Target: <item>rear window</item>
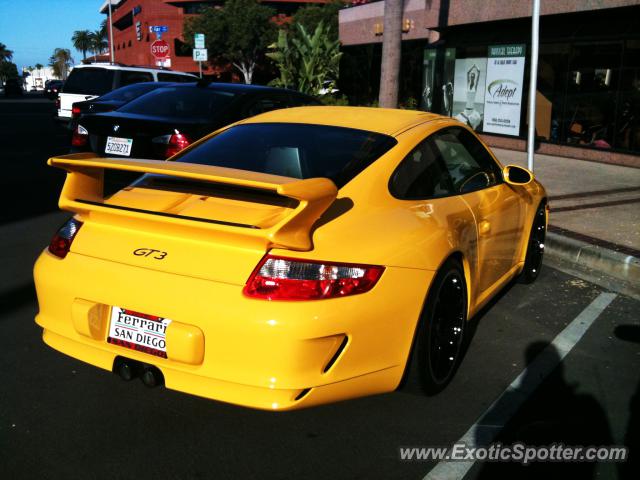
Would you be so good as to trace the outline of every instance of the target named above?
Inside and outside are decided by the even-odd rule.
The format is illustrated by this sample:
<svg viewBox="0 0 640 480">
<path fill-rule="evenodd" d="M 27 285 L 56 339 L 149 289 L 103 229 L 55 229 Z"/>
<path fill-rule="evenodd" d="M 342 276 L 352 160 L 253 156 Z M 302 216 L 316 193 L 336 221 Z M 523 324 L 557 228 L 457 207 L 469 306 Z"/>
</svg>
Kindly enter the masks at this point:
<svg viewBox="0 0 640 480">
<path fill-rule="evenodd" d="M 341 187 L 394 146 L 397 142 L 392 137 L 367 131 L 339 127 L 299 124 L 275 123 L 262 123 L 258 124 L 242 124 L 229 128 L 179 157 L 176 161 L 225 167 L 297 178 L 327 177 L 334 181 L 337 186 Z"/>
<path fill-rule="evenodd" d="M 124 87 L 114 90 L 100 97 L 101 100 L 120 101 L 130 101 L 159 87 L 161 87 L 154 82 L 145 82 Z"/>
<path fill-rule="evenodd" d="M 114 70 L 99 68 L 77 68 L 71 72 L 63 88 L 64 93 L 91 95 L 102 95 L 112 90 L 113 86 Z"/>
<path fill-rule="evenodd" d="M 203 88 L 193 87 L 165 87 L 156 90 L 134 100 L 119 109 L 122 112 L 155 116 L 194 119 L 209 119 L 215 114 L 226 108 L 235 97 L 234 93 Z"/>
</svg>

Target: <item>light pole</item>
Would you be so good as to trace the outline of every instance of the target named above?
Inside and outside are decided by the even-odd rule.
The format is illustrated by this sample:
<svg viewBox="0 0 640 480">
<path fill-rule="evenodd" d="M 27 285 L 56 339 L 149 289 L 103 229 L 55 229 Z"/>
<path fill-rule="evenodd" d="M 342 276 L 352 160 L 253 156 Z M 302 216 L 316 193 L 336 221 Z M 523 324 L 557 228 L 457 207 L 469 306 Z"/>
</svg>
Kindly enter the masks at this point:
<svg viewBox="0 0 640 480">
<path fill-rule="evenodd" d="M 539 28 L 540 0 L 533 0 L 532 19 L 531 53 L 530 70 L 529 98 L 528 119 L 527 159 L 527 166 L 530 171 L 534 170 L 535 127 L 536 113 L 537 72 L 538 68 L 539 36 Z"/>
<path fill-rule="evenodd" d="M 108 12 L 109 34 L 110 56 L 110 63 L 113 64 L 115 63 L 114 54 L 113 31 L 112 26 L 112 11 L 111 0 L 108 0 Z"/>
</svg>

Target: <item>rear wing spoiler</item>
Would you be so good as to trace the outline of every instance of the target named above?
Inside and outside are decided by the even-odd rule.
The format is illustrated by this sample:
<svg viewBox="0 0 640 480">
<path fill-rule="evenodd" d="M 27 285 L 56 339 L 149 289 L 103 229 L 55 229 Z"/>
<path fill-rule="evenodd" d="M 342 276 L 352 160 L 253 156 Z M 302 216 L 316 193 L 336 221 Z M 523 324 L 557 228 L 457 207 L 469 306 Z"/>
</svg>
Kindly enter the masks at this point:
<svg viewBox="0 0 640 480">
<path fill-rule="evenodd" d="M 158 160 L 99 158 L 88 152 L 49 158 L 48 165 L 66 170 L 67 176 L 59 200 L 59 208 L 85 215 L 94 212 L 100 212 L 135 217 L 163 214 L 160 212 L 122 208 L 106 203 L 103 194 L 105 169 L 172 176 L 187 179 L 269 191 L 299 202 L 291 213 L 274 225 L 265 229 L 253 226 L 242 226 L 221 222 L 202 221 L 201 227 L 233 235 L 251 236 L 267 247 L 278 247 L 303 251 L 312 249 L 311 233 L 314 223 L 333 202 L 337 195 L 337 186 L 328 178 L 298 179 L 229 168 Z M 162 216 L 162 221 L 173 223 L 195 222 L 199 220 L 190 217 Z"/>
</svg>

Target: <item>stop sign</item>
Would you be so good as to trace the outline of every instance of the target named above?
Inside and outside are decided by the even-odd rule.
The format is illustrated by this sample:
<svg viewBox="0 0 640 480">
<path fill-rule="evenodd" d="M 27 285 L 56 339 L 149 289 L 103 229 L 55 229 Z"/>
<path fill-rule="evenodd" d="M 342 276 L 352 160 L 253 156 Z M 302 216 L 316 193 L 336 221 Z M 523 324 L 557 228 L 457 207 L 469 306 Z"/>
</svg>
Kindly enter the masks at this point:
<svg viewBox="0 0 640 480">
<path fill-rule="evenodd" d="M 154 57 L 158 59 L 164 59 L 169 57 L 170 51 L 169 43 L 164 40 L 155 40 L 151 45 L 151 52 Z"/>
</svg>

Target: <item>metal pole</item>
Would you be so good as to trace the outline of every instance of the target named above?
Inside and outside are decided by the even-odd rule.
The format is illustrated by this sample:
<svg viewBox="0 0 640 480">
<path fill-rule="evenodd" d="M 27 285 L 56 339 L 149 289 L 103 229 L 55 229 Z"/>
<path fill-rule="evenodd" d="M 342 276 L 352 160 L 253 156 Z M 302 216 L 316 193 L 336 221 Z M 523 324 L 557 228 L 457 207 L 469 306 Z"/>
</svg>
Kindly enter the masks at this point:
<svg viewBox="0 0 640 480">
<path fill-rule="evenodd" d="M 536 103 L 537 81 L 539 43 L 539 28 L 540 0 L 533 0 L 532 21 L 531 53 L 530 70 L 529 98 L 528 119 L 527 161 L 527 166 L 530 171 L 534 170 L 535 127 L 536 113 Z"/>
<path fill-rule="evenodd" d="M 112 15 L 111 0 L 108 0 L 108 13 L 109 33 L 110 55 L 110 63 L 113 64 L 115 63 L 114 52 L 113 31 L 112 24 Z"/>
<path fill-rule="evenodd" d="M 199 76 L 201 80 L 202 78 L 202 62 L 200 61 L 198 61 L 199 67 Z"/>
</svg>

